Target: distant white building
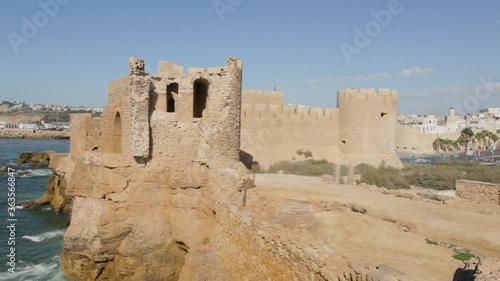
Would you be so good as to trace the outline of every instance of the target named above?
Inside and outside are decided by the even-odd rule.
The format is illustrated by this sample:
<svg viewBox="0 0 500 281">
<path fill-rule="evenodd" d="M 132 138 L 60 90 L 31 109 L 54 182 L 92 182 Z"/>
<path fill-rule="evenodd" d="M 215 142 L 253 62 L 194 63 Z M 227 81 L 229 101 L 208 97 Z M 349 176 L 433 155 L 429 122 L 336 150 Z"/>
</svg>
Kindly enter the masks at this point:
<svg viewBox="0 0 500 281">
<path fill-rule="evenodd" d="M 426 134 L 433 134 L 437 133 L 438 121 L 438 119 L 433 115 L 426 115 L 420 118 L 422 124 L 417 126 L 421 128 L 421 133 Z"/>
<path fill-rule="evenodd" d="M 18 128 L 23 129 L 37 129 L 38 127 L 39 126 L 35 123 L 20 123 L 18 126 Z"/>
<path fill-rule="evenodd" d="M 500 108 L 488 108 L 488 113 L 490 114 L 497 115 L 495 114 L 500 114 Z"/>
</svg>

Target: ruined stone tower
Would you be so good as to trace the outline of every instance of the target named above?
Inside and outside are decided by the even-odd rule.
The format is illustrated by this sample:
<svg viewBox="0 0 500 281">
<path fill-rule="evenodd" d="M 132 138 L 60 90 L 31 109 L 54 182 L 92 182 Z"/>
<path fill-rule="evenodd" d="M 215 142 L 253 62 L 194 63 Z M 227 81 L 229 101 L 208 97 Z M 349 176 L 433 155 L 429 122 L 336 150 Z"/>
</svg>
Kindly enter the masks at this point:
<svg viewBox="0 0 500 281">
<path fill-rule="evenodd" d="M 167 62 L 160 62 L 158 74 L 151 76 L 144 72 L 144 61 L 130 58 L 129 75 L 110 82 L 108 86 L 109 101 L 100 119 L 94 119 L 88 114 L 72 115 L 71 154 L 75 156 L 94 151 L 105 153 L 119 154 L 135 158 L 139 161 L 150 158 L 168 158 L 170 162 L 189 160 L 215 167 L 239 161 L 240 129 L 241 89 L 242 69 L 241 62 L 229 57 L 227 66 L 206 69 L 200 68 L 189 68 L 186 75 L 183 67 Z"/>
<path fill-rule="evenodd" d="M 180 280 L 193 280 L 193 274 L 204 280 L 228 280 L 227 273 L 216 253 L 216 223 L 219 213 L 219 201 L 228 196 L 238 196 L 240 190 L 253 186 L 253 177 L 239 160 L 242 65 L 236 58 L 228 57 L 226 66 L 206 69 L 190 67 L 185 74 L 183 67 L 167 62 L 160 62 L 159 73 L 152 75 L 146 74 L 144 60 L 130 58 L 128 74 L 108 84 L 108 102 L 100 119 L 87 114 L 71 115 L 71 146 L 69 156 L 57 156 L 59 164 L 54 167 L 67 183 L 64 195 L 73 198 L 71 222 L 65 234 L 60 266 L 69 280 Z"/>
</svg>

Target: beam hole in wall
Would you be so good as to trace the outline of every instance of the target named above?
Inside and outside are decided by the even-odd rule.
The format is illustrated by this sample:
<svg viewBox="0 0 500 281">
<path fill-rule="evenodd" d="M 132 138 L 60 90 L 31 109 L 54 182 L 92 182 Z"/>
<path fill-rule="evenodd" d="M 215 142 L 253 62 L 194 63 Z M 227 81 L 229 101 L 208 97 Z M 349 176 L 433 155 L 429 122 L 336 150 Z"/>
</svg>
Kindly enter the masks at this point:
<svg viewBox="0 0 500 281">
<path fill-rule="evenodd" d="M 209 82 L 205 79 L 198 79 L 194 81 L 193 90 L 194 88 L 193 105 L 193 117 L 196 118 L 202 118 L 207 105 L 208 94 Z"/>
<path fill-rule="evenodd" d="M 382 117 L 382 118 L 387 116 L 387 113 L 383 112 L 379 115 Z"/>
<path fill-rule="evenodd" d="M 346 140 L 342 140 L 341 143 L 344 145 L 347 143 Z"/>
<path fill-rule="evenodd" d="M 97 151 L 100 149 L 98 147 L 94 147 L 93 146 L 92 151 Z"/>
<path fill-rule="evenodd" d="M 175 101 L 178 94 L 179 86 L 179 84 L 177 83 L 172 83 L 167 86 L 167 112 L 172 113 L 176 112 L 175 111 Z"/>
<path fill-rule="evenodd" d="M 113 133 L 113 153 L 122 153 L 122 124 L 121 117 L 119 112 L 116 112 L 114 120 Z"/>
</svg>

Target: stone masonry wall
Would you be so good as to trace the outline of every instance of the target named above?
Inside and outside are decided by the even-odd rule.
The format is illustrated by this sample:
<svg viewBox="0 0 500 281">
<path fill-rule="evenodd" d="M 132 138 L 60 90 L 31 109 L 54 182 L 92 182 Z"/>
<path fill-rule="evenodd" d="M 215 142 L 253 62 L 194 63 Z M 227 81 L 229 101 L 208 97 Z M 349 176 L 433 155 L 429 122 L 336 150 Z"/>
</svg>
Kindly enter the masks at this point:
<svg viewBox="0 0 500 281">
<path fill-rule="evenodd" d="M 244 154 L 258 162 L 262 168 L 266 168 L 271 164 L 283 160 L 302 159 L 297 153 L 298 150 L 310 150 L 315 158 L 335 161 L 338 156 L 338 148 L 337 144 L 338 136 L 338 110 L 334 108 L 322 108 L 258 104 L 244 104 L 242 106 L 241 148 Z"/>
<path fill-rule="evenodd" d="M 474 181 L 462 180 L 456 180 L 456 196 L 476 202 L 481 203 L 487 203 L 500 204 L 500 184 L 495 184 L 491 183 Z"/>
<path fill-rule="evenodd" d="M 347 162 L 353 165 L 360 162 L 364 162 L 376 166 L 382 161 L 391 166 L 402 167 L 401 162 L 396 155 L 396 132 L 398 109 L 398 91 L 387 89 L 362 89 L 360 90 L 352 88 L 337 92 L 337 105 L 339 109 L 339 129 L 340 149 Z"/>
<path fill-rule="evenodd" d="M 243 156 L 247 158 L 246 162 L 258 161 L 262 168 L 267 168 L 272 164 L 282 160 L 292 161 L 304 159 L 297 155 L 297 150 L 311 151 L 314 159 L 324 159 L 346 165 L 354 165 L 365 163 L 376 166 L 383 162 L 394 167 L 401 168 L 402 164 L 396 154 L 396 132 L 398 108 L 398 91 L 380 88 L 377 93 L 374 89 L 349 89 L 337 92 L 338 108 L 319 108 L 299 106 L 290 106 L 279 104 L 283 93 L 247 90 L 243 96 L 241 146 Z"/>
<path fill-rule="evenodd" d="M 105 108 L 101 117 L 102 119 L 102 140 L 101 146 L 103 152 L 113 152 L 113 131 L 116 114 L 119 112 L 122 126 L 121 134 L 123 153 L 130 155 L 131 141 L 130 143 L 131 129 L 131 110 L 130 93 L 131 79 L 132 77 L 128 75 L 108 83 L 108 103 Z"/>
</svg>

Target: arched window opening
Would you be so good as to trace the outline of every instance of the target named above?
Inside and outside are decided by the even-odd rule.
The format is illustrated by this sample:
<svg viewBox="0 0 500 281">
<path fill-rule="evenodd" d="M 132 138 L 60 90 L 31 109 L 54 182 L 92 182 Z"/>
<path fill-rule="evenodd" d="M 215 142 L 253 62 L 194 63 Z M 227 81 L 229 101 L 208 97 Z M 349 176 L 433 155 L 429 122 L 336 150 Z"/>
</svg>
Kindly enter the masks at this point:
<svg viewBox="0 0 500 281">
<path fill-rule="evenodd" d="M 194 88 L 193 86 L 194 91 L 193 102 L 193 117 L 196 118 L 202 118 L 205 110 L 206 109 L 208 94 L 208 87 L 209 85 L 207 80 L 203 79 L 199 79 L 194 82 Z"/>
<path fill-rule="evenodd" d="M 113 153 L 122 153 L 122 124 L 121 117 L 119 112 L 117 112 L 114 119 L 113 132 Z"/>
<path fill-rule="evenodd" d="M 176 112 L 175 111 L 175 99 L 178 93 L 179 87 L 178 83 L 173 83 L 167 86 L 167 112 L 172 113 Z"/>
</svg>

